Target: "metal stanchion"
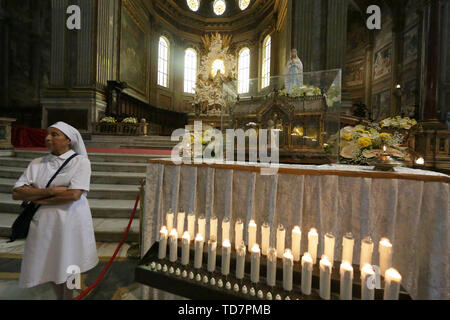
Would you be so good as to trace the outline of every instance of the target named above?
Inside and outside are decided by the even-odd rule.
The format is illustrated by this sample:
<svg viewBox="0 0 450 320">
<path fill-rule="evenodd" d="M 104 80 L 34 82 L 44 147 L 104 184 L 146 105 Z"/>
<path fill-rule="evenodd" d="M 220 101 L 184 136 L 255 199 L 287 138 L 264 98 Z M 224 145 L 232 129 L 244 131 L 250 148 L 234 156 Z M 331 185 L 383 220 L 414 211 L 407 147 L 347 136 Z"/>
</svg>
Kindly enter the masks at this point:
<svg viewBox="0 0 450 320">
<path fill-rule="evenodd" d="M 145 194 L 145 188 L 146 180 L 145 178 L 140 181 L 140 202 L 139 207 L 140 205 L 139 212 L 139 239 L 138 244 L 131 245 L 127 252 L 127 258 L 132 259 L 140 259 L 140 251 L 142 243 L 142 219 L 144 215 L 144 211 L 143 213 L 144 208 Z"/>
</svg>

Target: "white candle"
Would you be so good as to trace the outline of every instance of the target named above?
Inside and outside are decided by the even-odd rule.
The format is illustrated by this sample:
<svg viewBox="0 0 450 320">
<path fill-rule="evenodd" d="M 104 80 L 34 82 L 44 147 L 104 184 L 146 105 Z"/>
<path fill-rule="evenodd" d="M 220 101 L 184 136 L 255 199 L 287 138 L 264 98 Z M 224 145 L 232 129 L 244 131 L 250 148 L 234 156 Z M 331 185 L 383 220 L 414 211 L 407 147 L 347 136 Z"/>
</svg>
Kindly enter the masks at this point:
<svg viewBox="0 0 450 320">
<path fill-rule="evenodd" d="M 178 234 L 176 229 L 172 229 L 169 236 L 169 244 L 170 242 L 169 249 L 169 261 L 172 262 L 176 262 L 177 258 L 178 242 Z"/>
<path fill-rule="evenodd" d="M 352 233 L 346 233 L 343 238 L 342 247 L 343 245 L 342 254 L 342 261 L 348 261 L 351 265 L 353 262 L 353 257 L 354 239 Z"/>
<path fill-rule="evenodd" d="M 189 264 L 190 248 L 190 236 L 188 231 L 184 232 L 182 239 L 182 251 L 181 264 L 185 266 Z"/>
<path fill-rule="evenodd" d="M 270 243 L 270 227 L 268 223 L 264 222 L 261 227 L 261 245 L 262 253 L 263 255 L 267 255 L 268 250 Z"/>
<path fill-rule="evenodd" d="M 352 289 L 353 273 L 353 269 L 351 265 L 346 261 L 343 261 L 340 267 L 340 300 L 352 300 Z"/>
<path fill-rule="evenodd" d="M 200 216 L 198 219 L 198 233 L 200 233 L 202 235 L 203 239 L 206 239 L 206 220 L 204 216 Z"/>
<path fill-rule="evenodd" d="M 308 252 L 312 258 L 313 264 L 315 264 L 317 259 L 318 236 L 318 233 L 316 229 L 315 228 L 311 228 L 308 234 Z"/>
<path fill-rule="evenodd" d="M 276 278 L 277 258 L 277 252 L 275 248 L 271 247 L 267 249 L 267 285 L 273 287 L 276 285 Z"/>
<path fill-rule="evenodd" d="M 390 239 L 384 238 L 382 238 L 379 243 L 379 254 L 380 272 L 383 277 L 384 277 L 385 273 L 392 265 L 392 245 L 389 240 Z"/>
<path fill-rule="evenodd" d="M 324 253 L 327 257 L 332 266 L 334 262 L 335 238 L 331 233 L 327 233 L 324 237 Z"/>
<path fill-rule="evenodd" d="M 164 259 L 166 256 L 167 243 L 168 235 L 167 227 L 163 226 L 160 231 L 159 248 L 158 255 L 158 259 Z"/>
<path fill-rule="evenodd" d="M 222 242 L 226 240 L 230 240 L 230 218 L 227 217 L 222 220 Z"/>
<path fill-rule="evenodd" d="M 252 247 L 251 252 L 251 282 L 253 283 L 257 283 L 259 282 L 260 264 L 260 249 L 258 244 L 256 244 Z"/>
<path fill-rule="evenodd" d="M 375 273 L 372 266 L 370 264 L 366 264 L 361 270 L 361 300 L 374 300 L 375 289 L 374 285 L 373 280 L 375 276 Z"/>
<path fill-rule="evenodd" d="M 212 239 L 208 241 L 208 261 L 207 268 L 208 272 L 214 272 L 216 267 L 216 259 L 217 241 L 214 239 Z"/>
<path fill-rule="evenodd" d="M 398 271 L 394 268 L 390 268 L 386 271 L 385 276 L 385 283 L 384 296 L 384 300 L 398 300 L 399 298 L 400 287 L 402 278 Z"/>
<path fill-rule="evenodd" d="M 190 237 L 190 239 L 194 239 L 195 237 L 195 215 L 194 213 L 190 213 L 187 218 L 188 222 L 188 230 Z"/>
<path fill-rule="evenodd" d="M 291 248 L 292 246 L 292 252 L 294 259 L 294 261 L 300 261 L 301 253 L 301 231 L 299 226 L 295 226 L 292 230 L 292 236 L 291 234 L 292 243 Z"/>
<path fill-rule="evenodd" d="M 195 239 L 195 248 L 194 267 L 195 269 L 199 269 L 202 267 L 203 251 L 204 243 L 204 239 L 200 233 L 198 233 Z"/>
<path fill-rule="evenodd" d="M 177 217 L 177 232 L 179 237 L 182 238 L 184 231 L 185 213 L 186 212 L 178 212 Z"/>
<path fill-rule="evenodd" d="M 209 236 L 210 240 L 214 239 L 217 241 L 218 237 L 217 239 L 218 220 L 219 219 L 215 216 L 214 216 L 210 218 L 210 231 Z"/>
<path fill-rule="evenodd" d="M 372 239 L 369 237 L 367 237 L 362 240 L 361 245 L 360 267 L 360 271 L 364 266 L 364 265 L 368 264 L 372 265 L 372 261 L 373 247 L 374 245 Z"/>
<path fill-rule="evenodd" d="M 252 247 L 253 249 L 254 244 L 256 244 L 256 236 L 257 226 L 254 220 L 250 220 L 249 224 L 248 225 L 248 245 L 249 251 Z"/>
<path fill-rule="evenodd" d="M 245 268 L 245 264 L 246 248 L 245 244 L 242 240 L 237 250 L 236 265 L 236 278 L 241 280 L 244 278 Z"/>
<path fill-rule="evenodd" d="M 166 223 L 167 229 L 170 233 L 172 231 L 174 223 L 174 214 L 171 209 L 170 211 L 166 213 Z"/>
<path fill-rule="evenodd" d="M 235 224 L 235 250 L 239 250 L 238 249 L 241 245 L 243 241 L 243 232 L 244 228 L 243 221 L 240 219 L 238 219 Z"/>
<path fill-rule="evenodd" d="M 222 266 L 221 272 L 222 270 L 222 275 L 226 276 L 229 275 L 230 271 L 230 266 L 231 248 L 231 244 L 229 240 L 224 240 L 222 246 L 222 262 L 221 266 Z"/>
<path fill-rule="evenodd" d="M 301 282 L 301 289 L 302 293 L 306 295 L 310 295 L 311 293 L 312 282 L 313 260 L 310 254 L 311 253 L 306 252 L 303 256 L 301 262 L 302 267 Z"/>
<path fill-rule="evenodd" d="M 283 289 L 286 291 L 292 291 L 293 281 L 293 264 L 294 264 L 293 260 L 294 258 L 291 252 L 291 250 L 287 249 L 286 249 L 284 254 L 283 255 Z"/>
<path fill-rule="evenodd" d="M 283 225 L 280 224 L 277 229 L 276 240 L 277 255 L 281 260 L 283 256 L 285 251 L 285 231 L 286 231 Z"/>
<path fill-rule="evenodd" d="M 330 300 L 331 284 L 331 275 L 332 265 L 330 261 L 328 259 L 326 255 L 323 255 L 321 260 L 320 261 L 320 297 L 325 300 Z"/>
</svg>

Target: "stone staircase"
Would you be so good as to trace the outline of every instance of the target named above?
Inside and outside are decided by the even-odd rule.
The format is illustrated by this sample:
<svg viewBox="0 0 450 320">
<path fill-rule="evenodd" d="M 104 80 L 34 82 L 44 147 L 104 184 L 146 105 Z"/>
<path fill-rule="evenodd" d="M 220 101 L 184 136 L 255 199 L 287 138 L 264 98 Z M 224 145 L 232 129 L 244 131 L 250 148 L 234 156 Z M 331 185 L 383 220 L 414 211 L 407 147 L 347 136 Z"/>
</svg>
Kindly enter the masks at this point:
<svg viewBox="0 0 450 320">
<path fill-rule="evenodd" d="M 139 192 L 140 181 L 145 178 L 146 163 L 149 158 L 160 158 L 162 155 L 155 155 L 99 153 L 89 153 L 92 169 L 90 190 L 88 198 L 93 218 L 96 241 L 107 242 L 119 242 L 127 226 L 137 196 Z M 44 151 L 25 151 L 17 150 L 10 154 L 4 153 L 0 155 L 0 236 L 9 237 L 11 226 L 21 210 L 20 206 L 21 202 L 12 200 L 11 192 L 14 185 L 31 160 L 48 154 Z M 138 242 L 139 220 L 137 211 L 126 242 Z"/>
</svg>

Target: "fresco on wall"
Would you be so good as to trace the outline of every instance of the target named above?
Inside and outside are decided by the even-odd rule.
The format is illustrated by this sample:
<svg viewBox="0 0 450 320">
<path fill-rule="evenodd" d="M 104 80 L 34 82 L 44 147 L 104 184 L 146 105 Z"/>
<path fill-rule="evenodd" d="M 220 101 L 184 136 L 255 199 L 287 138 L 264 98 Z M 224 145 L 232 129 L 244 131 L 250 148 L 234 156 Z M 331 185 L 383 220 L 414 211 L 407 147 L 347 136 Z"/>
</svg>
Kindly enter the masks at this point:
<svg viewBox="0 0 450 320">
<path fill-rule="evenodd" d="M 372 99 L 372 118 L 376 121 L 380 121 L 390 116 L 391 102 L 391 90 L 387 90 L 373 95 Z"/>
<path fill-rule="evenodd" d="M 404 64 L 407 64 L 417 59 L 418 51 L 418 29 L 419 28 L 415 27 L 414 28 L 407 32 L 404 37 Z"/>
<path fill-rule="evenodd" d="M 392 49 L 390 46 L 379 50 L 375 55 L 374 68 L 374 80 L 377 80 L 382 78 L 387 75 L 391 74 L 392 66 Z"/>
<path fill-rule="evenodd" d="M 146 79 L 147 71 L 146 51 L 147 53 L 145 34 L 138 25 L 132 18 L 126 9 L 122 7 L 121 30 L 120 66 L 120 80 L 127 82 L 128 86 L 136 90 L 145 95 L 146 93 Z"/>
<path fill-rule="evenodd" d="M 344 75 L 344 85 L 347 87 L 362 86 L 364 81 L 364 62 L 365 61 L 362 60 L 351 63 L 350 63 L 345 66 Z"/>
</svg>

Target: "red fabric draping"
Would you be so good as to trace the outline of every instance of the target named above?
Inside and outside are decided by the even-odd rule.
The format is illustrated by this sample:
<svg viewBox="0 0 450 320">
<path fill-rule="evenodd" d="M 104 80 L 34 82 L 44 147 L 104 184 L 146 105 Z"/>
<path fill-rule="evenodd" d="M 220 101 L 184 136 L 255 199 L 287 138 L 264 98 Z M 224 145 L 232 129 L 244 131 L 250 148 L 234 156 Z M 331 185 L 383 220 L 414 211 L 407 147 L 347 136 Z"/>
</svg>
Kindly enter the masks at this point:
<svg viewBox="0 0 450 320">
<path fill-rule="evenodd" d="M 46 147 L 45 142 L 46 130 L 40 129 L 30 128 L 22 126 L 12 126 L 11 137 L 11 142 L 14 147 Z"/>
</svg>

